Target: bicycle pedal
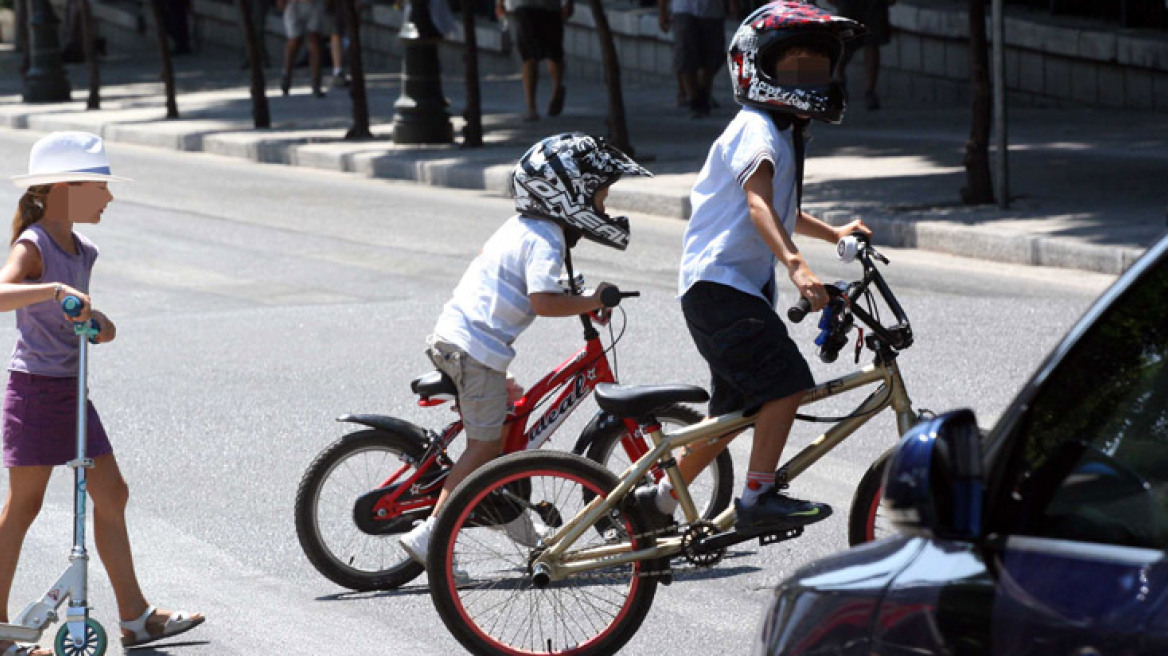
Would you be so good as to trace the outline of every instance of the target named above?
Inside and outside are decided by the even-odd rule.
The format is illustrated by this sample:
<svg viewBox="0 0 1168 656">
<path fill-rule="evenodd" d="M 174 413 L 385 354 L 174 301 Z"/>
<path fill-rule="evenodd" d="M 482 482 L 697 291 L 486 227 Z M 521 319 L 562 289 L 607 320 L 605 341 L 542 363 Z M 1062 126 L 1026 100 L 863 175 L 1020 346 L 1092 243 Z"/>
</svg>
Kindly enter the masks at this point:
<svg viewBox="0 0 1168 656">
<path fill-rule="evenodd" d="M 766 546 L 798 537 L 803 534 L 803 527 L 796 527 L 785 530 L 761 535 L 758 536 L 760 546 Z"/>
</svg>

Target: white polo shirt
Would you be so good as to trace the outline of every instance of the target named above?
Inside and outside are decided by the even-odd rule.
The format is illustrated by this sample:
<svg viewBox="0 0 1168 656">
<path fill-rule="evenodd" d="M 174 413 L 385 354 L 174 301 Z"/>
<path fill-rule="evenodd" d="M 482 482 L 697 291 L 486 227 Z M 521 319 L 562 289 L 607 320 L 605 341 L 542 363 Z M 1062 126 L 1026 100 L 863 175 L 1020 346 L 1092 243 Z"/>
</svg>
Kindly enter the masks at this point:
<svg viewBox="0 0 1168 656">
<path fill-rule="evenodd" d="M 796 165 L 792 132 L 790 128 L 780 131 L 766 113 L 752 107 L 743 107 L 712 146 L 690 196 L 692 212 L 684 237 L 679 277 L 679 297 L 699 280 L 720 283 L 759 297 L 774 305 L 778 298 L 767 298 L 762 291 L 774 278 L 777 259 L 750 220 L 744 185 L 764 161 L 770 161 L 774 170 L 773 183 L 774 205 L 786 231 L 793 236 L 797 217 Z M 776 284 L 771 287 L 777 296 Z"/>
<path fill-rule="evenodd" d="M 516 354 L 511 345 L 536 317 L 528 297 L 529 293 L 562 292 L 559 283 L 566 245 L 562 228 L 555 223 L 516 215 L 505 222 L 489 239 L 463 275 L 450 300 L 444 306 L 434 331 L 436 336 L 461 348 L 477 361 L 497 371 L 505 371 Z"/>
</svg>

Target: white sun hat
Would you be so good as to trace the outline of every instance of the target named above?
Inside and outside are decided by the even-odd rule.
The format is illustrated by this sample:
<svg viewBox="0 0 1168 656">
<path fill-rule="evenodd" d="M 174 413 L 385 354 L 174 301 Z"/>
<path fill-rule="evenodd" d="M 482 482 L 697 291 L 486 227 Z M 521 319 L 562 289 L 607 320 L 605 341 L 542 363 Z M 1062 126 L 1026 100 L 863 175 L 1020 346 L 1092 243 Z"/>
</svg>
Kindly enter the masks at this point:
<svg viewBox="0 0 1168 656">
<path fill-rule="evenodd" d="M 25 187 L 63 182 L 97 181 L 112 182 L 129 182 L 133 180 L 112 175 L 102 139 L 97 135 L 85 132 L 64 131 L 51 133 L 37 141 L 31 149 L 29 160 L 29 174 L 11 177 L 17 187 Z"/>
</svg>

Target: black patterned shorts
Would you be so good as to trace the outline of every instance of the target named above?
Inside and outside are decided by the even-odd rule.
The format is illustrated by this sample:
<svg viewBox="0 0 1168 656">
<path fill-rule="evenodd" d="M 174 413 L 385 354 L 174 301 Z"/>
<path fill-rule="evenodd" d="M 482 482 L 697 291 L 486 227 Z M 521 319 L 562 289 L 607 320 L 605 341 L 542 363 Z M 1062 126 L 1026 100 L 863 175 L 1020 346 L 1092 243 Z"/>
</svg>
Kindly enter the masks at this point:
<svg viewBox="0 0 1168 656">
<path fill-rule="evenodd" d="M 688 328 L 700 353 L 707 362 L 711 372 L 711 400 L 709 404 L 709 416 L 716 416 L 739 410 L 754 410 L 770 400 L 781 399 L 814 386 L 814 380 L 807 362 L 789 336 L 785 325 L 769 304 L 761 298 L 718 283 L 698 282 L 682 296 L 682 307 Z"/>
</svg>

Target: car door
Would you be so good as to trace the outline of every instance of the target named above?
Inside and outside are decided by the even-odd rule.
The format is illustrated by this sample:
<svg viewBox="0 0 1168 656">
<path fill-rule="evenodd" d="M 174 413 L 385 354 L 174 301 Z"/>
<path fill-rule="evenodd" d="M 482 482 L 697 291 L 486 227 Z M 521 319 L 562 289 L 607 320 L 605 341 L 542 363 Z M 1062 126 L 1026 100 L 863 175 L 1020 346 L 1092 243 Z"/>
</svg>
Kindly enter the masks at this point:
<svg viewBox="0 0 1168 656">
<path fill-rule="evenodd" d="M 1094 309 L 1091 323 L 1053 358 L 1011 410 L 998 433 L 987 525 L 994 538 L 988 551 L 995 583 L 992 616 L 993 653 L 1009 656 L 1038 655 L 1168 654 L 1168 409 L 1168 258 L 1161 254 L 1103 308 Z"/>
</svg>

